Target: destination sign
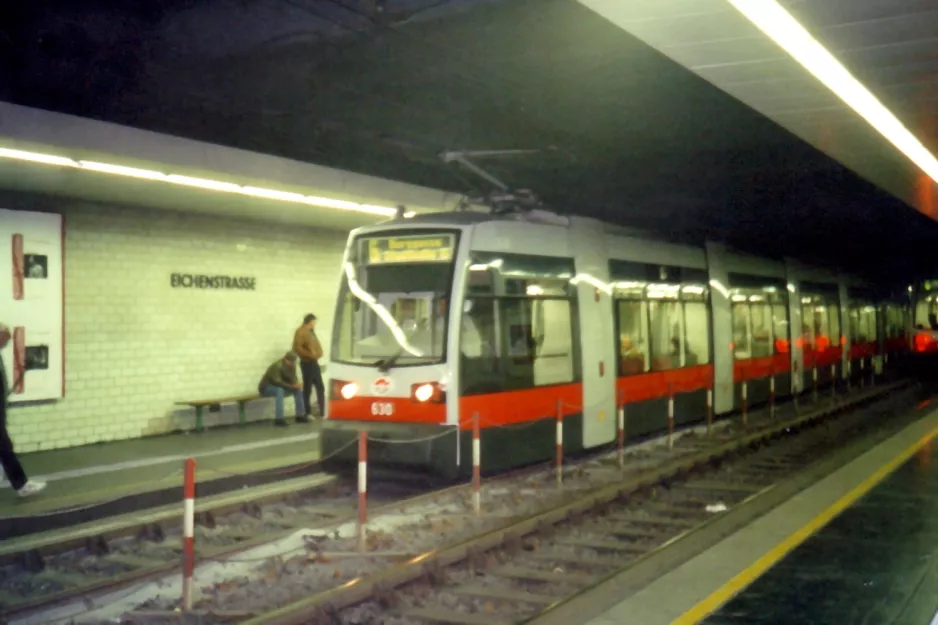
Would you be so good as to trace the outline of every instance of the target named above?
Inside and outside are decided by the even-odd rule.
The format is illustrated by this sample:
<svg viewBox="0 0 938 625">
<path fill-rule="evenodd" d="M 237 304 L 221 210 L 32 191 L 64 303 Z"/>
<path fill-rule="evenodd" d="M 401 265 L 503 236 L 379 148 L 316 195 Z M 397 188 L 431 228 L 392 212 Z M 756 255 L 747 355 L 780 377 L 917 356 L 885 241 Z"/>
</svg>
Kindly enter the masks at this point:
<svg viewBox="0 0 938 625">
<path fill-rule="evenodd" d="M 429 262 L 452 262 L 454 253 L 455 237 L 451 234 L 437 234 L 435 235 L 401 236 L 370 238 L 366 240 L 368 252 L 367 256 L 369 264 L 414 263 Z"/>
</svg>

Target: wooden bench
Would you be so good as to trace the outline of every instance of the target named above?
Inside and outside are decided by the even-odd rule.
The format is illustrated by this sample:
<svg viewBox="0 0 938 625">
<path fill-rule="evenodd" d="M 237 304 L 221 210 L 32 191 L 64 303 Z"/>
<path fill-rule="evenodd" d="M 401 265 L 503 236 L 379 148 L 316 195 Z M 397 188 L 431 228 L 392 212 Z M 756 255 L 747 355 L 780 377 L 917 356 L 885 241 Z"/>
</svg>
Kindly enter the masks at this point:
<svg viewBox="0 0 938 625">
<path fill-rule="evenodd" d="M 204 432 L 203 417 L 203 409 L 207 406 L 219 405 L 225 403 L 238 403 L 239 407 L 239 424 L 243 426 L 246 422 L 246 414 L 245 405 L 252 401 L 264 398 L 263 396 L 257 393 L 243 395 L 202 400 L 184 401 L 175 402 L 175 405 L 193 407 L 196 412 L 196 431 L 200 432 Z"/>
</svg>

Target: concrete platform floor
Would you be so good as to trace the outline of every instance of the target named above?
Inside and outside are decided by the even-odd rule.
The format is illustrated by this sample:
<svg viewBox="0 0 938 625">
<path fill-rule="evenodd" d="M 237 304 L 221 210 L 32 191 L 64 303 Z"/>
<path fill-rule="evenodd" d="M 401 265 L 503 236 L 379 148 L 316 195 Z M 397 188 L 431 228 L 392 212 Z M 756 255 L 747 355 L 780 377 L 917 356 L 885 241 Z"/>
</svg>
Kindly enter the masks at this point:
<svg viewBox="0 0 938 625">
<path fill-rule="evenodd" d="M 741 623 L 774 624 L 864 624 L 927 625 L 938 607 L 938 573 L 935 563 L 938 552 L 938 442 L 938 410 L 931 409 L 915 422 L 732 535 L 601 613 L 585 611 L 580 622 L 589 625 L 691 625 L 727 625 Z M 603 597 L 586 595 L 577 604 L 608 605 L 622 596 Z M 615 580 L 592 591 L 598 595 L 615 590 Z"/>
<path fill-rule="evenodd" d="M 138 492 L 181 485 L 183 459 L 193 456 L 197 461 L 197 479 L 207 480 L 225 476 L 315 461 L 319 458 L 319 427 L 317 423 L 292 425 L 281 429 L 267 421 L 212 429 L 202 433 L 182 433 L 92 445 L 75 448 L 21 454 L 20 459 L 30 479 L 49 481 L 45 493 L 26 499 L 18 498 L 5 480 L 0 485 L 0 517 L 35 514 L 90 504 Z"/>
</svg>

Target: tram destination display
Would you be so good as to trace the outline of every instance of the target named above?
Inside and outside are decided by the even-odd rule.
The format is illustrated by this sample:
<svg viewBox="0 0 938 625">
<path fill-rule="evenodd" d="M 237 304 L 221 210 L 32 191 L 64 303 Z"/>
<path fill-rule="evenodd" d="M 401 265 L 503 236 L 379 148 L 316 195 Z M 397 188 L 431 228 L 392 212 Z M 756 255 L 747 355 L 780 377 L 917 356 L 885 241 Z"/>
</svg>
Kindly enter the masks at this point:
<svg viewBox="0 0 938 625">
<path fill-rule="evenodd" d="M 451 234 L 441 234 L 376 237 L 370 237 L 362 241 L 366 258 L 368 264 L 374 265 L 378 264 L 451 262 L 453 258 L 455 245 L 455 236 Z"/>
</svg>

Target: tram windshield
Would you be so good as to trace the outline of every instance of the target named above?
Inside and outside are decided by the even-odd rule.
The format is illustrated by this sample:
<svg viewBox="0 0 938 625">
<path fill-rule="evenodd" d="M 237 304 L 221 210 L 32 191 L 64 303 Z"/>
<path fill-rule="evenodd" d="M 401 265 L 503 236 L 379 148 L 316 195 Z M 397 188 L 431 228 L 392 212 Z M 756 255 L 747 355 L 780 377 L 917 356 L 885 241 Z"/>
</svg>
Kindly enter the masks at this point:
<svg viewBox="0 0 938 625">
<path fill-rule="evenodd" d="M 388 367 L 440 362 L 444 360 L 457 235 L 451 232 L 408 232 L 358 237 L 343 271 L 333 338 L 333 359 L 340 362 Z"/>
<path fill-rule="evenodd" d="M 927 280 L 921 285 L 919 297 L 915 307 L 914 322 L 915 328 L 919 330 L 938 330 L 938 280 Z"/>
</svg>

